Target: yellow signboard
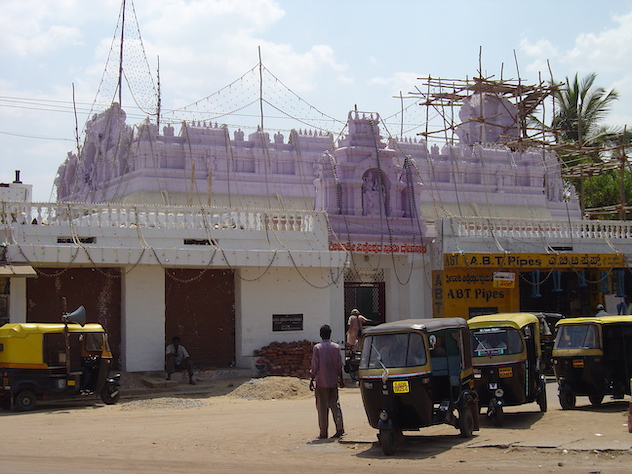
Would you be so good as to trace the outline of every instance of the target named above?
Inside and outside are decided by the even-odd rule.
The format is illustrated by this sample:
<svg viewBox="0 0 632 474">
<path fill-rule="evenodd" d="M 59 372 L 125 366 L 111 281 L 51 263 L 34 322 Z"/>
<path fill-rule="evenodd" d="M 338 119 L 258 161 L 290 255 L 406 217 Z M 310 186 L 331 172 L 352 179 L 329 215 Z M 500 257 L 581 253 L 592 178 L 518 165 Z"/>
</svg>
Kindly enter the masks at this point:
<svg viewBox="0 0 632 474">
<path fill-rule="evenodd" d="M 433 271 L 433 317 L 460 317 L 467 318 L 482 314 L 489 314 L 503 312 L 514 312 L 519 310 L 519 289 L 517 285 L 513 287 L 494 287 L 493 271 L 486 269 L 479 269 L 475 271 L 457 268 L 443 271 Z"/>
<path fill-rule="evenodd" d="M 444 254 L 444 268 L 498 268 L 528 270 L 534 269 L 561 268 L 612 268 L 625 266 L 623 254 L 588 254 L 570 253 L 566 254 L 528 253 L 513 253 L 509 254 L 499 253 L 460 253 L 458 254 Z"/>
</svg>

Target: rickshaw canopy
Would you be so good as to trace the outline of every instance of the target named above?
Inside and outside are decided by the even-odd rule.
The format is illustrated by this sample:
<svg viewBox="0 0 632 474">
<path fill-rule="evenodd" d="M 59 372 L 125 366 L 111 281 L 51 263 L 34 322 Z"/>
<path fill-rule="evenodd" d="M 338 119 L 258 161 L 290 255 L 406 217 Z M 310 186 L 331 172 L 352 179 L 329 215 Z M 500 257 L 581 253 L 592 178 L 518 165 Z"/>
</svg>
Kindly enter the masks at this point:
<svg viewBox="0 0 632 474">
<path fill-rule="evenodd" d="M 528 313 L 500 313 L 497 314 L 477 316 L 469 319 L 468 324 L 471 329 L 499 325 L 512 327 L 516 329 L 522 329 L 525 325 L 536 323 L 539 327 L 539 319 L 534 314 Z"/>
<path fill-rule="evenodd" d="M 0 326 L 0 338 L 6 338 L 19 337 L 23 338 L 30 335 L 52 333 L 63 333 L 65 325 L 62 323 L 11 323 Z M 105 333 L 104 328 L 99 324 L 93 323 L 82 326 L 78 324 L 71 323 L 67 325 L 69 333 Z"/>
<path fill-rule="evenodd" d="M 561 320 L 557 322 L 556 327 L 566 325 L 594 324 L 616 324 L 627 323 L 632 324 L 632 315 L 611 315 L 613 316 L 587 317 L 582 317 L 566 318 Z"/>
<path fill-rule="evenodd" d="M 435 332 L 447 329 L 453 329 L 468 328 L 467 322 L 462 318 L 430 318 L 426 319 L 409 319 L 380 324 L 381 325 L 365 328 L 363 334 L 378 334 L 392 332 L 400 332 L 410 330 L 416 330 L 429 333 Z"/>
<path fill-rule="evenodd" d="M 0 367 L 8 366 L 38 368 L 44 368 L 48 366 L 45 360 L 46 355 L 44 345 L 45 337 L 54 337 L 59 338 L 58 343 L 63 340 L 62 335 L 66 325 L 62 323 L 12 323 L 0 326 Z M 68 334 L 78 338 L 80 334 L 105 334 L 104 328 L 99 324 L 92 323 L 82 326 L 78 324 L 72 323 L 67 325 Z M 100 340 L 105 344 L 105 336 L 99 336 Z M 61 336 L 47 336 L 58 334 Z"/>
</svg>

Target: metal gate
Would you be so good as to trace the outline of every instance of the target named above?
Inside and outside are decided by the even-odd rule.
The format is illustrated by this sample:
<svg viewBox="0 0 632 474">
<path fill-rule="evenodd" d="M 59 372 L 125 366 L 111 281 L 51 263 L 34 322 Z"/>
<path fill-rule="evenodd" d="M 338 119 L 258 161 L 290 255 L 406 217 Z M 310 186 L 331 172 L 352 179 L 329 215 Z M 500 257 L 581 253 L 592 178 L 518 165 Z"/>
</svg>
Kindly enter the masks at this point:
<svg viewBox="0 0 632 474">
<path fill-rule="evenodd" d="M 27 280 L 27 322 L 43 322 L 60 323 L 64 311 L 71 312 L 83 305 L 86 310 L 87 322 L 101 324 L 107 332 L 110 348 L 113 354 L 113 368 L 120 369 L 121 365 L 121 277 L 120 270 L 116 268 L 78 268 L 70 269 L 48 268 L 38 268 L 38 278 Z M 62 307 L 65 298 L 66 308 Z"/>
<path fill-rule="evenodd" d="M 203 369 L 231 366 L 235 361 L 235 295 L 234 270 L 227 270 L 166 269 L 165 290 L 166 344 L 170 343 L 173 336 L 180 336 L 182 345 L 189 351 L 194 368 Z"/>
<path fill-rule="evenodd" d="M 385 322 L 385 282 L 366 283 L 358 282 L 348 282 L 344 284 L 345 302 L 345 324 L 352 309 L 357 308 L 361 314 L 376 323 L 380 323 Z"/>
</svg>

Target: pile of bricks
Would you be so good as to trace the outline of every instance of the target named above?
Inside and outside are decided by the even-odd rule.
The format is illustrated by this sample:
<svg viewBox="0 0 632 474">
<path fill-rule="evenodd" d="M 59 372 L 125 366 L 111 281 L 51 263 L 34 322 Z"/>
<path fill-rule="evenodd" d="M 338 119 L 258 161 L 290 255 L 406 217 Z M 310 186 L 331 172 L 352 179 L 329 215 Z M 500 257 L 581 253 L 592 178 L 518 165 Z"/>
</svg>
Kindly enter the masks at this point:
<svg viewBox="0 0 632 474">
<path fill-rule="evenodd" d="M 307 340 L 302 341 L 284 342 L 274 342 L 260 349 L 254 351 L 254 355 L 265 361 L 267 371 L 268 375 L 291 376 L 305 379 L 309 378 L 309 372 L 314 343 Z"/>
</svg>

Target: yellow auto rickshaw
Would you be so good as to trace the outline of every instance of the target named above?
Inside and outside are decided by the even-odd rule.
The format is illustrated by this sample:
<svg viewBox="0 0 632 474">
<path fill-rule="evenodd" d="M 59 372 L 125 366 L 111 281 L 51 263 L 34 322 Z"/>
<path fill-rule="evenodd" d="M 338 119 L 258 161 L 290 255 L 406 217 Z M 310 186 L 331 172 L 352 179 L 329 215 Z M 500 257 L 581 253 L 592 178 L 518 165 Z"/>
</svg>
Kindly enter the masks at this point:
<svg viewBox="0 0 632 474">
<path fill-rule="evenodd" d="M 594 406 L 600 406 L 605 395 L 612 395 L 614 399 L 622 399 L 626 394 L 630 395 L 630 378 L 632 374 L 632 316 L 612 316 L 567 318 L 557 322 L 557 333 L 553 350 L 553 365 L 558 387 L 559 400 L 563 409 L 575 408 L 577 396 L 588 396 L 590 403 Z"/>
<path fill-rule="evenodd" d="M 472 358 L 474 369 L 474 387 L 479 396 L 480 406 L 487 406 L 487 416 L 495 426 L 501 426 L 503 422 L 503 407 L 520 405 L 536 401 L 542 413 L 547 410 L 546 386 L 543 367 L 541 363 L 540 320 L 536 315 L 529 313 L 503 313 L 473 317 L 468 320 L 472 339 Z"/>
<path fill-rule="evenodd" d="M 359 384 L 364 406 L 370 426 L 379 430 L 378 438 L 384 454 L 391 455 L 395 453 L 397 443 L 403 439 L 401 432 L 444 423 L 457 427 L 463 437 L 471 437 L 474 430 L 478 430 L 478 396 L 472 388 L 473 382 L 469 331 L 466 321 L 461 318 L 439 318 L 435 319 L 412 319 L 382 324 L 365 329 L 359 371 Z"/>
<path fill-rule="evenodd" d="M 26 411 L 34 409 L 38 400 L 93 396 L 100 396 L 105 404 L 114 404 L 119 400 L 120 374 L 110 377 L 109 373 L 112 362 L 112 357 L 104 328 L 99 324 L 85 324 L 85 310 L 81 307 L 76 311 L 62 317 L 64 323 L 16 323 L 6 324 L 0 327 L 0 374 L 2 378 L 0 389 L 0 407 L 17 411 Z"/>
</svg>

